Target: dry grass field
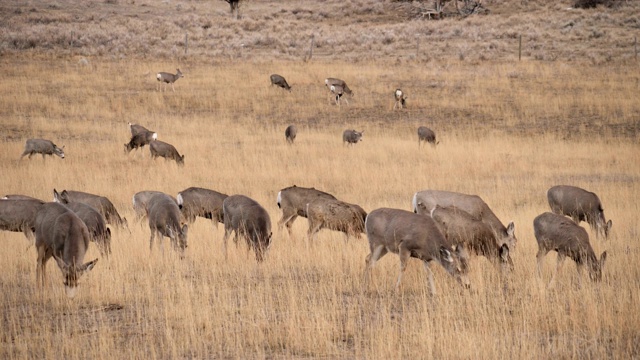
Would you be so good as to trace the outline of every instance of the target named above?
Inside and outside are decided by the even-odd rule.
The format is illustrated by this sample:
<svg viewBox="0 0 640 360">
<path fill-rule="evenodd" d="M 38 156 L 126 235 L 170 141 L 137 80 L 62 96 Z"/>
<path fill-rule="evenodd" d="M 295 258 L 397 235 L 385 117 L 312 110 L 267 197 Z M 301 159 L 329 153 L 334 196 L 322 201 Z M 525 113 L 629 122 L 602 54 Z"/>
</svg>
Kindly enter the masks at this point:
<svg viewBox="0 0 640 360">
<path fill-rule="evenodd" d="M 564 51 L 532 49 L 521 62 L 496 39 L 498 51 L 484 56 L 476 49 L 489 43 L 481 35 L 475 43 L 468 27 L 459 35 L 467 41 L 467 48 L 437 43 L 434 55 L 388 55 L 404 41 L 378 40 L 346 52 L 354 38 L 335 41 L 343 56 L 320 50 L 311 61 L 301 61 L 305 50 L 287 51 L 267 45 L 233 55 L 237 49 L 201 46 L 191 37 L 192 55 L 183 56 L 149 45 L 148 53 L 140 53 L 136 37 L 117 37 L 123 53 L 92 43 L 72 49 L 59 45 L 13 48 L 7 37 L 39 31 L 69 33 L 69 29 L 93 29 L 101 20 L 94 15 L 105 8 L 120 9 L 102 16 L 105 24 L 138 22 L 152 30 L 163 10 L 172 9 L 181 19 L 200 18 L 211 23 L 208 32 L 221 37 L 230 27 L 243 29 L 229 40 L 281 32 L 293 38 L 317 25 L 320 33 L 339 21 L 334 12 L 347 9 L 356 15 L 349 31 L 360 31 L 367 22 L 374 25 L 371 37 L 388 28 L 405 31 L 398 3 L 374 2 L 370 10 L 360 1 L 333 2 L 283 1 L 280 11 L 276 2 L 258 1 L 245 3 L 241 20 L 231 20 L 225 2 L 177 1 L 150 2 L 100 1 L 85 9 L 66 1 L 29 3 L 10 11 L 11 2 L 0 6 L 5 22 L 0 49 L 0 95 L 0 194 L 25 194 L 51 201 L 54 188 L 78 190 L 107 196 L 130 222 L 129 230 L 113 228 L 112 255 L 83 277 L 77 298 L 67 299 L 55 261 L 48 262 L 48 287 L 39 290 L 35 281 L 36 252 L 20 233 L 0 232 L 0 358 L 341 358 L 389 359 L 420 358 L 640 358 L 640 206 L 640 134 L 639 69 L 631 47 L 615 47 L 616 36 L 639 22 L 638 5 L 632 2 L 621 9 L 575 10 L 574 20 L 611 22 L 601 36 L 559 43 L 542 35 L 550 29 L 536 27 L 548 45 Z M 369 251 L 366 238 L 344 240 L 343 234 L 322 230 L 313 244 L 306 240 L 307 219 L 299 218 L 294 225 L 294 239 L 275 225 L 282 215 L 276 204 L 277 191 L 292 184 L 319 188 L 370 211 L 384 206 L 411 210 L 411 195 L 422 189 L 441 189 L 480 195 L 504 223 L 514 221 L 519 244 L 512 254 L 515 270 L 504 278 L 485 258 L 471 257 L 471 290 L 465 290 L 437 264 L 432 264 L 438 295 L 430 295 L 421 263 L 411 261 L 399 292 L 393 290 L 400 262 L 390 253 L 375 265 L 371 287 L 363 286 L 364 260 Z M 267 260 L 259 265 L 244 244 L 230 246 L 228 261 L 222 254 L 223 228 L 200 218 L 190 227 L 185 259 L 178 258 L 164 238 L 164 253 L 157 247 L 150 252 L 148 224 L 133 222 L 132 195 L 140 190 L 158 190 L 174 195 L 191 185 L 253 197 L 268 210 L 273 226 L 273 241 Z M 597 192 L 614 227 L 608 240 L 599 239 L 588 229 L 596 255 L 608 251 L 602 283 L 579 282 L 574 262 L 567 260 L 552 289 L 546 287 L 555 266 L 555 253 L 546 257 L 542 280 L 536 276 L 534 217 L 548 210 L 546 190 L 556 184 L 571 184 Z M 547 5 L 533 1 L 528 7 L 493 0 L 493 14 L 463 20 L 477 25 L 485 19 L 496 21 L 495 32 L 508 31 L 503 23 L 534 27 L 546 18 L 556 25 L 563 22 L 557 12 L 568 4 Z M 125 155 L 122 145 L 129 140 L 128 121 L 147 126 L 185 155 L 185 166 L 150 157 L 148 148 Z M 65 148 L 66 158 L 36 156 L 19 160 L 27 138 L 46 138 Z M 349 105 L 333 105 L 322 81 L 329 76 L 344 78 L 355 93 Z M 156 71 L 172 71 L 179 66 L 186 76 L 175 83 L 175 91 L 157 92 Z M 441 144 L 419 148 L 415 129 L 424 124 L 435 131 Z M 448 35 L 461 20 L 421 21 L 410 19 L 406 26 L 432 29 L 443 24 Z M 365 130 L 364 141 L 354 146 L 342 146 L 343 129 Z M 407 109 L 393 111 L 392 91 L 401 86 L 409 96 Z M 290 93 L 268 85 L 270 73 L 283 74 L 294 88 Z M 299 127 L 295 145 L 287 145 L 283 131 L 290 123 Z M 256 14 L 283 14 L 286 21 L 270 25 Z M 138 17 L 122 18 L 117 12 L 139 7 Z M 35 23 L 27 18 L 46 15 L 57 20 Z M 84 261 L 100 257 L 93 244 Z M 168 38 L 184 35 L 167 24 Z"/>
</svg>

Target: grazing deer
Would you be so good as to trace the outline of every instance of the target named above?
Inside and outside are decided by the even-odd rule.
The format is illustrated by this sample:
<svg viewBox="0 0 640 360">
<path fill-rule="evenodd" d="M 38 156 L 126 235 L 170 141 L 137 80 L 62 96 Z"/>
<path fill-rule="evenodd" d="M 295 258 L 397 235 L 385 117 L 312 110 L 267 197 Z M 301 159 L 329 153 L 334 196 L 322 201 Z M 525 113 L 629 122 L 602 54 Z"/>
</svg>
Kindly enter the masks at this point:
<svg viewBox="0 0 640 360">
<path fill-rule="evenodd" d="M 184 252 L 187 247 L 188 224 L 181 225 L 181 212 L 174 198 L 166 194 L 157 194 L 150 199 L 148 205 L 148 220 L 151 234 L 150 239 L 150 250 L 152 250 L 155 236 L 160 233 L 161 237 L 160 244 L 163 250 L 162 237 L 170 237 L 172 247 L 180 252 L 180 257 L 184 256 Z"/>
<path fill-rule="evenodd" d="M 175 160 L 178 166 L 184 166 L 184 155 L 180 155 L 174 146 L 168 143 L 159 140 L 155 140 L 150 143 L 150 150 L 151 156 L 154 160 L 158 157 L 162 157 L 166 160 Z"/>
<path fill-rule="evenodd" d="M 102 257 L 108 257 L 111 253 L 111 230 L 107 227 L 105 218 L 98 210 L 91 206 L 82 202 L 70 202 L 64 203 L 59 193 L 54 188 L 54 202 L 62 203 L 76 214 L 86 225 L 90 235 L 90 240 L 96 244 Z"/>
<path fill-rule="evenodd" d="M 395 90 L 394 95 L 395 98 L 394 111 L 398 105 L 401 110 L 405 107 L 407 97 L 403 92 L 403 91 L 399 88 Z"/>
<path fill-rule="evenodd" d="M 330 88 L 331 93 L 334 95 L 336 105 L 340 106 L 341 104 L 341 99 L 344 93 L 344 87 L 337 85 L 331 85 Z M 345 98 L 344 100 L 347 104 L 348 105 L 349 103 L 347 99 Z"/>
<path fill-rule="evenodd" d="M 149 131 L 143 131 L 145 132 L 140 132 L 133 135 L 128 143 L 124 144 L 124 148 L 125 154 L 129 154 L 134 148 L 137 152 L 137 149 L 142 148 L 146 145 L 148 145 L 153 141 L 157 140 L 157 133 Z"/>
<path fill-rule="evenodd" d="M 272 74 L 270 77 L 271 84 L 272 86 L 274 85 L 280 87 L 289 91 L 291 91 L 291 87 L 283 76 L 276 74 Z"/>
<path fill-rule="evenodd" d="M 537 260 L 537 272 L 540 277 L 543 257 L 550 251 L 556 251 L 558 255 L 556 269 L 548 286 L 552 288 L 556 275 L 560 270 L 565 259 L 568 256 L 576 262 L 580 283 L 583 269 L 586 264 L 588 268 L 589 275 L 592 281 L 601 281 L 602 277 L 602 269 L 606 260 L 607 255 L 606 251 L 601 254 L 600 259 L 597 258 L 594 251 L 589 242 L 589 237 L 585 229 L 578 225 L 570 219 L 562 215 L 547 212 L 537 216 L 534 220 L 534 231 L 539 250 L 536 256 Z"/>
<path fill-rule="evenodd" d="M 293 144 L 295 139 L 297 135 L 297 127 L 294 125 L 289 125 L 285 130 L 285 134 L 286 140 L 288 144 Z"/>
<path fill-rule="evenodd" d="M 411 257 L 421 260 L 428 275 L 429 286 L 432 294 L 436 294 L 433 278 L 433 274 L 428 265 L 433 261 L 439 263 L 449 274 L 455 278 L 465 287 L 469 288 L 469 280 L 467 276 L 467 268 L 463 266 L 465 253 L 463 246 L 457 247 L 442 234 L 432 218 L 399 209 L 381 208 L 373 211 L 366 217 L 365 228 L 369 243 L 370 253 L 366 258 L 365 275 L 365 284 L 368 283 L 371 269 L 378 260 L 389 252 L 400 255 L 400 272 L 396 284 L 396 291 L 398 290 L 408 261 Z"/>
<path fill-rule="evenodd" d="M 514 250 L 517 243 L 517 239 L 515 235 L 515 226 L 512 221 L 505 227 L 485 202 L 478 195 L 471 195 L 454 192 L 434 190 L 423 190 L 414 194 L 412 202 L 414 212 L 418 214 L 429 216 L 436 206 L 447 207 L 453 206 L 466 212 L 485 223 L 496 233 L 499 245 L 506 244 L 510 250 Z"/>
<path fill-rule="evenodd" d="M 94 267 L 98 259 L 82 264 L 83 260 L 89 245 L 90 235 L 86 225 L 80 218 L 64 205 L 54 202 L 43 204 L 36 216 L 35 223 L 37 258 L 37 281 L 43 288 L 46 283 L 46 262 L 53 256 L 63 274 L 66 295 L 71 298 L 76 295 L 79 278 Z"/>
<path fill-rule="evenodd" d="M 277 204 L 278 208 L 282 209 L 283 214 L 281 219 L 278 222 L 279 229 L 281 229 L 284 224 L 288 231 L 290 237 L 292 237 L 292 226 L 294 221 L 300 216 L 307 218 L 307 204 L 318 199 L 336 199 L 333 195 L 313 188 L 298 187 L 295 185 L 279 190 L 277 197 Z"/>
<path fill-rule="evenodd" d="M 436 136 L 435 132 L 427 127 L 423 126 L 420 126 L 417 131 L 419 142 L 419 147 L 421 147 L 423 141 L 429 143 L 434 147 L 438 144 L 439 144 L 439 141 L 436 141 Z"/>
<path fill-rule="evenodd" d="M 175 75 L 170 73 L 162 72 L 157 73 L 156 77 L 159 82 L 158 86 L 159 88 L 163 82 L 166 90 L 166 88 L 167 84 L 171 84 L 172 88 L 172 89 L 175 93 L 174 84 L 174 82 L 181 78 L 185 76 L 181 73 L 180 69 L 177 69 L 177 73 Z"/>
<path fill-rule="evenodd" d="M 227 241 L 232 231 L 235 232 L 234 241 L 237 245 L 237 240 L 238 236 L 244 237 L 248 246 L 254 250 L 257 262 L 263 261 L 270 246 L 272 237 L 271 226 L 271 221 L 268 212 L 256 201 L 244 195 L 233 195 L 226 198 L 223 202 L 223 213 L 225 229 L 225 233 L 223 239 L 225 260 L 227 257 Z"/>
<path fill-rule="evenodd" d="M 24 151 L 22 154 L 20 159 L 27 155 L 29 160 L 32 155 L 38 153 L 42 155 L 43 159 L 45 159 L 45 155 L 56 155 L 64 159 L 65 157 L 64 150 L 63 152 L 64 146 L 60 148 L 53 143 L 52 141 L 43 139 L 28 139 L 26 142 Z"/>
<path fill-rule="evenodd" d="M 578 187 L 566 185 L 558 185 L 549 189 L 547 193 L 548 202 L 552 211 L 557 214 L 570 216 L 577 225 L 584 220 L 590 225 L 591 229 L 596 231 L 596 237 L 599 238 L 603 235 L 606 240 L 612 226 L 612 220 L 607 221 L 605 217 L 603 208 L 600 200 L 596 194 Z"/>
</svg>

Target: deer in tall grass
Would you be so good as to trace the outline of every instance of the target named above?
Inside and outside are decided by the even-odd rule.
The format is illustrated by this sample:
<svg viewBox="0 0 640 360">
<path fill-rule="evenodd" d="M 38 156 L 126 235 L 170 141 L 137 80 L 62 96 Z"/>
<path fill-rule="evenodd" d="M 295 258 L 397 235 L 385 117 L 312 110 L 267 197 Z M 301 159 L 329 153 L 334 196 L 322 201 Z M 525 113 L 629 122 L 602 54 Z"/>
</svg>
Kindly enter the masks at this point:
<svg viewBox="0 0 640 360">
<path fill-rule="evenodd" d="M 175 93 L 174 84 L 179 78 L 185 77 L 184 76 L 180 70 L 181 69 L 177 69 L 177 73 L 173 74 L 165 72 L 161 72 L 157 73 L 156 77 L 159 82 L 158 86 L 158 90 L 162 83 L 164 83 L 165 89 L 166 91 L 166 88 L 167 84 L 171 84 L 172 88 L 172 89 Z"/>
</svg>

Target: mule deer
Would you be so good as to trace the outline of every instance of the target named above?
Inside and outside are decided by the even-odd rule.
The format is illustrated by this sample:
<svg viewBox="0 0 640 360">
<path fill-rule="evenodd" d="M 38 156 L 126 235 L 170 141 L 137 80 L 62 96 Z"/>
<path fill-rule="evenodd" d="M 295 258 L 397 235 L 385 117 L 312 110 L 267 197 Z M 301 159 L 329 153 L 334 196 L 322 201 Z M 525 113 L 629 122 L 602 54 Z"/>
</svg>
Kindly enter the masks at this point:
<svg viewBox="0 0 640 360">
<path fill-rule="evenodd" d="M 32 242 L 35 236 L 35 220 L 37 213 L 44 203 L 37 199 L 2 199 L 0 202 L 0 230 L 3 230 L 15 232 L 22 232 L 30 243 Z"/>
<path fill-rule="evenodd" d="M 434 131 L 429 128 L 424 126 L 420 126 L 417 131 L 419 143 L 419 147 L 421 147 L 423 141 L 424 142 L 429 143 L 434 147 L 439 144 L 439 141 L 436 141 L 436 135 Z"/>
<path fill-rule="evenodd" d="M 276 74 L 272 74 L 270 77 L 271 84 L 272 86 L 274 85 L 280 87 L 289 91 L 291 91 L 291 87 L 283 76 Z"/>
<path fill-rule="evenodd" d="M 21 156 L 21 160 L 24 156 L 28 155 L 28 159 L 30 159 L 32 155 L 37 153 L 41 154 L 43 159 L 45 159 L 45 155 L 55 155 L 60 157 L 64 160 L 65 155 L 63 150 L 64 146 L 61 148 L 54 144 L 52 141 L 43 139 L 28 139 L 26 142 L 24 151 Z"/>
<path fill-rule="evenodd" d="M 398 254 L 400 258 L 400 272 L 396 284 L 396 289 L 398 291 L 408 260 L 412 257 L 423 261 L 425 270 L 428 275 L 429 286 L 432 294 L 436 294 L 433 278 L 433 274 L 428 265 L 432 261 L 438 262 L 451 275 L 466 287 L 469 287 L 469 280 L 466 273 L 466 269 L 461 260 L 465 254 L 462 246 L 454 247 L 453 243 L 445 238 L 431 218 L 400 209 L 381 208 L 373 211 L 366 218 L 365 227 L 371 253 L 366 257 L 365 278 L 365 283 L 369 282 L 370 272 L 376 261 L 389 252 Z"/>
<path fill-rule="evenodd" d="M 80 202 L 68 202 L 63 204 L 74 212 L 86 225 L 90 235 L 90 240 L 96 244 L 102 257 L 108 257 L 111 253 L 111 248 L 110 244 L 111 240 L 111 230 L 106 226 L 106 221 L 101 213 L 93 207 L 87 204 Z M 59 203 L 63 203 L 58 192 L 54 188 L 54 200 Z"/>
<path fill-rule="evenodd" d="M 282 209 L 283 214 L 281 219 L 277 222 L 280 230 L 284 224 L 285 225 L 291 238 L 292 234 L 292 225 L 298 216 L 307 217 L 306 211 L 308 203 L 315 201 L 317 199 L 336 199 L 333 195 L 313 188 L 298 187 L 295 185 L 279 190 L 277 197 L 277 202 L 278 208 Z"/>
<path fill-rule="evenodd" d="M 184 155 L 180 155 L 174 146 L 168 143 L 156 140 L 150 143 L 150 150 L 151 156 L 154 160 L 158 157 L 162 157 L 166 160 L 175 160 L 178 166 L 184 166 Z"/>
<path fill-rule="evenodd" d="M 297 127 L 294 125 L 289 125 L 285 130 L 285 137 L 288 144 L 293 144 L 295 139 L 297 135 Z"/>
<path fill-rule="evenodd" d="M 348 145 L 352 145 L 362 141 L 364 130 L 360 132 L 359 132 L 355 130 L 348 130 L 350 129 L 343 131 L 343 146 L 344 144 Z"/>
<path fill-rule="evenodd" d="M 405 106 L 407 97 L 402 90 L 398 88 L 394 91 L 394 95 L 395 101 L 393 109 L 395 110 L 398 106 L 402 110 Z"/>
<path fill-rule="evenodd" d="M 600 200 L 596 194 L 575 186 L 563 185 L 551 187 L 547 193 L 548 202 L 553 213 L 570 216 L 577 225 L 582 221 L 586 221 L 590 225 L 591 229 L 595 230 L 598 238 L 602 236 L 606 239 L 612 226 L 612 220 L 606 221 L 602 205 Z"/>
<path fill-rule="evenodd" d="M 86 252 L 89 246 L 90 236 L 87 227 L 80 218 L 64 205 L 53 202 L 43 204 L 36 216 L 35 223 L 37 258 L 37 281 L 43 288 L 46 283 L 46 262 L 53 256 L 64 277 L 65 291 L 68 297 L 74 297 L 77 291 L 78 281 L 80 277 L 94 267 L 98 259 L 82 264 Z"/>
<path fill-rule="evenodd" d="M 317 199 L 312 202 L 308 203 L 306 212 L 309 224 L 308 232 L 307 233 L 309 240 L 315 239 L 316 235 L 321 229 L 326 228 L 331 230 L 343 232 L 347 239 L 350 235 L 360 239 L 360 234 L 364 232 L 364 224 L 367 214 L 360 206 L 333 199 Z"/>
<path fill-rule="evenodd" d="M 151 234 L 150 239 L 150 250 L 152 250 L 155 237 L 158 233 L 161 237 L 160 241 L 161 249 L 163 249 L 162 242 L 162 237 L 169 237 L 172 247 L 180 252 L 181 257 L 184 256 L 184 252 L 187 247 L 188 225 L 181 225 L 180 221 L 181 215 L 180 210 L 175 200 L 170 196 L 164 193 L 155 195 L 149 200 L 149 205 L 148 220 Z"/>
<path fill-rule="evenodd" d="M 197 217 L 211 219 L 213 224 L 217 229 L 218 223 L 224 223 L 223 204 L 228 195 L 213 190 L 196 187 L 190 187 L 178 193 L 177 198 L 178 205 L 181 210 L 184 217 L 189 223 L 194 223 Z"/>
<path fill-rule="evenodd" d="M 64 204 L 72 202 L 81 202 L 91 206 L 100 212 L 108 224 L 116 225 L 123 228 L 128 227 L 126 218 L 121 217 L 117 210 L 111 201 L 106 197 L 78 191 L 67 190 L 63 190 L 58 197 L 54 197 L 54 201 Z M 56 192 L 55 188 L 53 192 Z"/>
<path fill-rule="evenodd" d="M 270 246 L 272 237 L 271 226 L 271 221 L 268 212 L 256 201 L 244 195 L 233 195 L 226 198 L 223 203 L 223 207 L 225 231 L 223 240 L 225 259 L 227 259 L 227 240 L 231 233 L 235 231 L 234 242 L 237 244 L 238 235 L 244 237 L 250 249 L 254 250 L 257 262 L 263 261 Z"/>
<path fill-rule="evenodd" d="M 497 236 L 499 245 L 506 244 L 510 250 L 514 250 L 517 243 L 517 239 L 515 235 L 514 223 L 510 222 L 506 228 L 485 202 L 478 195 L 469 195 L 455 192 L 432 190 L 424 190 L 414 194 L 412 202 L 414 213 L 430 216 L 431 211 L 438 205 L 445 207 L 453 206 L 466 212 L 490 226 Z"/>
<path fill-rule="evenodd" d="M 590 278 L 594 281 L 601 281 L 602 275 L 602 271 L 607 255 L 606 251 L 601 254 L 600 259 L 597 258 L 594 251 L 589 242 L 589 237 L 585 229 L 576 224 L 574 221 L 562 215 L 546 212 L 536 217 L 533 223 L 535 236 L 538 244 L 537 263 L 537 272 L 540 277 L 543 258 L 548 252 L 553 250 L 557 252 L 557 262 L 556 269 L 549 284 L 549 287 L 553 286 L 556 275 L 560 270 L 565 259 L 568 256 L 576 262 L 580 283 L 581 281 L 583 267 L 587 265 Z"/>
<path fill-rule="evenodd" d="M 171 84 L 172 88 L 172 89 L 175 93 L 174 84 L 179 78 L 181 78 L 185 76 L 181 73 L 180 69 L 177 69 L 177 73 L 175 74 L 168 73 L 164 72 L 161 72 L 157 73 L 156 77 L 159 82 L 158 86 L 162 86 L 160 85 L 164 83 L 165 89 L 166 91 L 166 88 L 167 84 Z"/>
</svg>

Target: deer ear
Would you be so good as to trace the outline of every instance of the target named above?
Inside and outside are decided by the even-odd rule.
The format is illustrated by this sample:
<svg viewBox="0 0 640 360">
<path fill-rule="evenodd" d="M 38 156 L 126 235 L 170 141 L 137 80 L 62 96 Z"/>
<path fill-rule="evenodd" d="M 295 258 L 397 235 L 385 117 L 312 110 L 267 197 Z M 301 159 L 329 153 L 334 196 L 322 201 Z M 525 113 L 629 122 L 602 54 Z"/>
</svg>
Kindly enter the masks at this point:
<svg viewBox="0 0 640 360">
<path fill-rule="evenodd" d="M 85 272 L 91 271 L 93 267 L 94 267 L 98 260 L 97 257 L 95 260 L 88 262 L 82 265 L 78 268 L 78 271 L 82 273 Z"/>
<path fill-rule="evenodd" d="M 599 262 L 600 262 L 600 266 L 601 270 L 603 268 L 606 261 L 607 256 L 607 252 L 605 250 L 601 255 Z"/>
<path fill-rule="evenodd" d="M 443 246 L 443 247 L 440 248 L 440 253 L 443 260 L 449 262 L 453 262 L 453 258 L 452 257 L 450 251 Z"/>
<path fill-rule="evenodd" d="M 182 230 L 183 235 L 187 235 L 188 233 L 188 225 L 186 224 L 185 223 L 182 227 L 181 232 Z"/>
<path fill-rule="evenodd" d="M 54 188 L 53 192 L 54 194 L 54 202 L 59 202 L 57 203 L 61 202 L 60 200 L 60 196 L 56 189 Z"/>
<path fill-rule="evenodd" d="M 508 225 L 507 230 L 507 234 L 511 236 L 515 235 L 514 234 L 514 228 L 515 226 L 513 222 L 510 222 Z"/>
<path fill-rule="evenodd" d="M 609 220 L 607 223 L 607 230 L 610 230 L 612 226 L 612 220 Z"/>
<path fill-rule="evenodd" d="M 106 234 L 110 237 L 111 237 L 111 233 L 110 228 L 107 227 L 106 230 Z"/>
</svg>

